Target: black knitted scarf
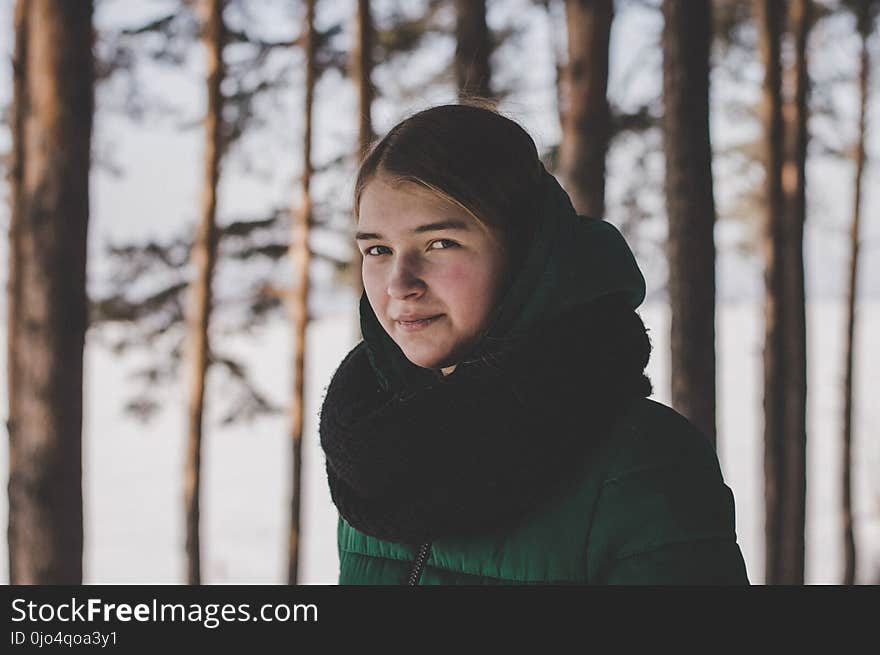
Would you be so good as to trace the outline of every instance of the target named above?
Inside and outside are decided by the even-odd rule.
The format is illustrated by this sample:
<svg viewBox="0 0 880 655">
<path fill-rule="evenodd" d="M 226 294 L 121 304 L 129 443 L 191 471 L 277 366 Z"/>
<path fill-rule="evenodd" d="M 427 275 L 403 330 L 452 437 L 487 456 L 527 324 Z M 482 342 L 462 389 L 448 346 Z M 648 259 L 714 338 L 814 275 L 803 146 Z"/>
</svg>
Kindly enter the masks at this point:
<svg viewBox="0 0 880 655">
<path fill-rule="evenodd" d="M 320 417 L 320 435 L 332 499 L 342 516 L 359 531 L 389 541 L 417 544 L 442 538 L 491 533 L 515 524 L 554 496 L 584 463 L 627 403 L 650 394 L 650 383 L 643 373 L 650 349 L 643 322 L 629 305 L 612 295 L 573 309 L 553 321 L 540 323 L 521 338 L 483 349 L 477 360 L 462 364 L 448 377 L 425 376 L 419 385 L 397 390 L 381 385 L 370 362 L 366 341 L 355 347 L 338 367 L 327 390 Z"/>
</svg>

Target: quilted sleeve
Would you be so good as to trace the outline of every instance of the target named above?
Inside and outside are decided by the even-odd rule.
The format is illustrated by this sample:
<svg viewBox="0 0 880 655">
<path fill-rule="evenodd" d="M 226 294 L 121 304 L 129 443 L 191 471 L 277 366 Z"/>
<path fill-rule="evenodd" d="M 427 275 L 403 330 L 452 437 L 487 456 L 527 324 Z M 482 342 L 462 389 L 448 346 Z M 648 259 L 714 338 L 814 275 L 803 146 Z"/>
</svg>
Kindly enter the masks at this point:
<svg viewBox="0 0 880 655">
<path fill-rule="evenodd" d="M 734 499 L 731 489 L 724 483 L 714 449 L 702 434 L 689 431 L 685 434 L 678 434 L 661 439 L 656 436 L 649 440 L 643 435 L 622 440 L 622 455 L 604 480 L 593 517 L 588 546 L 588 572 L 590 580 L 597 584 L 671 585 L 677 584 L 700 585 L 749 584 L 744 561 L 736 540 Z"/>
</svg>

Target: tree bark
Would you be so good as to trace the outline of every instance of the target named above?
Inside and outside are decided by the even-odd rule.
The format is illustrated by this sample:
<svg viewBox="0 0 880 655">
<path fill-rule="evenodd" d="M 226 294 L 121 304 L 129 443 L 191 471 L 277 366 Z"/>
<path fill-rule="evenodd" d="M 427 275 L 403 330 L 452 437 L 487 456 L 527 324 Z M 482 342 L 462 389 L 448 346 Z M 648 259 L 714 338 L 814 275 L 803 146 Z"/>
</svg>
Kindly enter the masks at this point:
<svg viewBox="0 0 880 655">
<path fill-rule="evenodd" d="M 457 18 L 456 26 L 457 44 L 455 54 L 455 74 L 460 98 L 465 99 L 474 97 L 491 98 L 491 82 L 490 59 L 492 44 L 486 21 L 486 0 L 455 0 L 454 4 Z"/>
<path fill-rule="evenodd" d="M 662 121 L 666 162 L 666 201 L 669 230 L 667 245 L 671 315 L 671 385 L 673 406 L 708 436 L 714 446 L 716 433 L 715 296 L 715 257 L 714 232 L 715 214 L 709 122 L 709 61 L 711 37 L 711 1 L 664 0 L 662 7 L 664 18 L 663 43 L 663 78 L 664 116 Z"/>
<path fill-rule="evenodd" d="M 783 127 L 780 62 L 780 45 L 782 25 L 782 4 L 776 0 L 756 0 L 754 5 L 758 26 L 760 51 L 765 71 L 762 89 L 762 103 L 761 110 L 764 133 L 765 202 L 766 210 L 763 235 L 765 296 L 764 383 L 764 408 L 765 530 L 765 583 L 780 584 L 783 565 L 782 535 L 785 454 L 784 387 L 784 331 L 783 238 L 784 202 L 782 189 Z"/>
<path fill-rule="evenodd" d="M 811 17 L 811 0 L 790 0 L 789 23 L 794 42 L 795 65 L 787 71 L 793 96 L 786 101 L 784 107 L 784 158 L 782 181 L 785 206 L 783 232 L 783 258 L 784 320 L 782 334 L 784 349 L 784 379 L 780 380 L 784 387 L 784 485 L 782 509 L 782 553 L 780 574 L 782 584 L 799 585 L 804 584 L 806 493 L 806 404 L 807 382 L 806 325 L 803 237 L 806 214 L 806 171 L 808 109 L 807 105 L 808 83 L 806 44 Z"/>
<path fill-rule="evenodd" d="M 370 0 L 358 0 L 357 9 L 357 37 L 351 60 L 352 75 L 358 90 L 359 119 L 358 140 L 358 161 L 360 162 L 366 154 L 374 138 L 371 114 L 371 110 L 375 91 L 372 82 L 374 28 L 370 7 Z M 355 243 L 352 249 L 351 279 L 356 299 L 362 295 L 363 285 L 361 274 L 362 264 L 362 255 Z"/>
<path fill-rule="evenodd" d="M 594 218 L 603 218 L 605 213 L 605 161 L 610 135 L 610 115 L 607 94 L 610 31 L 613 17 L 613 0 L 565 0 L 568 41 L 568 62 L 564 74 L 562 136 L 559 161 L 561 175 L 578 214 Z"/>
<path fill-rule="evenodd" d="M 200 504 L 201 462 L 205 385 L 210 347 L 208 330 L 212 301 L 211 287 L 217 247 L 216 208 L 222 146 L 221 142 L 222 100 L 220 86 L 224 75 L 222 53 L 225 36 L 225 28 L 222 15 L 224 0 L 205 0 L 204 37 L 207 65 L 207 107 L 205 121 L 205 171 L 200 222 L 192 252 L 195 274 L 191 289 L 191 313 L 189 319 L 190 377 L 188 423 L 188 444 L 185 474 L 186 547 L 188 584 L 201 585 Z"/>
<path fill-rule="evenodd" d="M 316 74 L 315 69 L 315 33 L 314 22 L 315 0 L 306 0 L 306 8 L 304 49 L 306 70 L 305 85 L 302 191 L 301 211 L 292 228 L 290 247 L 290 254 L 294 267 L 295 295 L 291 303 L 291 321 L 293 326 L 294 384 L 291 406 L 291 426 L 293 469 L 293 486 L 289 540 L 288 584 L 295 586 L 298 582 L 302 495 L 302 443 L 305 399 L 304 388 L 306 343 L 305 338 L 308 319 L 309 275 L 310 251 L 309 240 L 312 217 L 310 182 L 312 171 L 311 153 L 313 100 Z"/>
<path fill-rule="evenodd" d="M 27 0 L 16 0 L 14 11 L 14 48 L 12 58 L 13 82 L 13 99 L 10 124 L 12 143 L 9 162 L 8 179 L 10 198 L 10 215 L 8 235 L 7 326 L 7 390 L 9 413 L 7 420 L 7 431 L 9 436 L 8 519 L 7 523 L 8 565 L 10 584 L 19 584 L 22 577 L 17 573 L 19 569 L 25 573 L 33 567 L 26 559 L 18 566 L 16 560 L 21 559 L 18 534 L 21 529 L 18 522 L 19 513 L 25 520 L 30 515 L 29 506 L 33 501 L 26 495 L 13 492 L 17 486 L 16 477 L 18 473 L 18 441 L 15 428 L 18 405 L 19 365 L 15 356 L 21 300 L 19 264 L 21 247 L 20 242 L 19 214 L 23 213 L 24 127 L 24 116 L 28 109 L 25 71 L 27 47 Z M 24 553 L 31 551 L 24 543 Z"/>
<path fill-rule="evenodd" d="M 12 119 L 11 204 L 7 327 L 9 468 L 8 515 L 9 575 L 11 584 L 81 584 L 83 543 L 82 479 L 82 383 L 84 342 L 88 319 L 86 279 L 90 152 L 93 108 L 92 1 L 62 2 L 47 0 L 18 0 L 15 7 L 14 94 Z"/>
<path fill-rule="evenodd" d="M 553 0 L 543 0 L 546 11 L 550 44 L 554 58 L 554 84 L 557 116 L 560 126 L 564 125 L 565 117 L 565 85 L 566 57 L 564 47 L 560 45 L 557 27 L 554 21 L 552 6 Z M 558 147 L 553 160 L 553 173 L 559 166 L 559 150 Z"/>
<path fill-rule="evenodd" d="M 853 526 L 852 481 L 853 384 L 855 355 L 854 348 L 855 338 L 857 283 L 861 213 L 862 182 L 866 161 L 865 137 L 870 58 L 868 44 L 871 28 L 869 4 L 865 3 L 859 8 L 858 29 L 861 39 L 859 78 L 859 111 L 857 140 L 855 158 L 856 168 L 854 181 L 853 214 L 850 235 L 851 252 L 849 269 L 845 356 L 843 444 L 842 515 L 844 550 L 844 568 L 843 585 L 854 585 L 857 560 Z"/>
<path fill-rule="evenodd" d="M 358 130 L 358 147 L 359 159 L 363 158 L 374 138 L 371 116 L 371 109 L 374 96 L 374 89 L 371 77 L 373 66 L 373 57 L 372 52 L 374 37 L 374 30 L 370 4 L 370 0 L 357 0 L 356 42 L 351 57 L 352 76 L 357 86 L 358 94 L 359 117 Z"/>
</svg>

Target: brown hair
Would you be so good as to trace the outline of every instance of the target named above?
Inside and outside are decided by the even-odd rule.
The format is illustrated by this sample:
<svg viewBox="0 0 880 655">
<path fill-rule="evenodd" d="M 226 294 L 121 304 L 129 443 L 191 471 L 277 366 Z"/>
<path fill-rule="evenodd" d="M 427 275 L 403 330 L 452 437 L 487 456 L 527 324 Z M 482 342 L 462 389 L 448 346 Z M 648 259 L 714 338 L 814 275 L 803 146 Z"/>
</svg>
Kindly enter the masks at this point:
<svg viewBox="0 0 880 655">
<path fill-rule="evenodd" d="M 520 125 L 490 108 L 472 101 L 465 104 L 443 105 L 423 110 L 401 121 L 370 149 L 359 168 L 354 191 L 354 211 L 357 218 L 361 194 L 366 185 L 380 173 L 396 182 L 409 181 L 423 185 L 469 212 L 479 222 L 500 232 L 512 262 L 519 262 L 524 254 L 538 216 L 543 168 L 534 141 Z"/>
</svg>

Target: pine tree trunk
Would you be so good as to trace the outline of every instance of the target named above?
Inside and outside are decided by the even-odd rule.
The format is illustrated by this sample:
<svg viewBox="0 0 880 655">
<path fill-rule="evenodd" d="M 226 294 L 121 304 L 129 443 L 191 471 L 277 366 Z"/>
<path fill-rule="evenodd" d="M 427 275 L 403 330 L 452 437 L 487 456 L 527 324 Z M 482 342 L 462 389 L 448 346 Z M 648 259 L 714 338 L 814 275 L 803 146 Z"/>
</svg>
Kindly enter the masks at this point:
<svg viewBox="0 0 880 655">
<path fill-rule="evenodd" d="M 457 43 L 455 55 L 455 74 L 460 98 L 467 98 L 477 96 L 484 98 L 491 98 L 490 69 L 490 59 L 492 44 L 486 21 L 486 0 L 454 0 L 457 18 L 456 27 Z"/>
<path fill-rule="evenodd" d="M 842 506 L 842 515 L 844 546 L 844 568 L 843 585 L 854 585 L 857 559 L 853 527 L 852 480 L 853 384 L 854 373 L 855 315 L 856 308 L 861 208 L 862 182 L 866 159 L 865 141 L 869 66 L 870 62 L 868 44 L 871 27 L 869 5 L 866 3 L 860 7 L 858 18 L 858 28 L 861 38 L 861 48 L 859 78 L 859 111 L 853 205 L 853 216 L 850 235 L 851 252 L 847 299 L 847 326 L 845 352 L 844 403 Z"/>
<path fill-rule="evenodd" d="M 764 132 L 764 154 L 766 209 L 763 238 L 765 265 L 764 417 L 765 521 L 765 584 L 780 584 L 783 565 L 782 535 L 785 454 L 784 389 L 784 338 L 783 235 L 784 207 L 781 178 L 783 158 L 783 126 L 780 65 L 780 41 L 782 25 L 782 4 L 776 0 L 755 0 L 761 57 L 765 70 L 762 92 L 762 120 Z"/>
<path fill-rule="evenodd" d="M 11 204 L 7 327 L 9 416 L 8 548 L 10 584 L 81 584 L 83 544 L 82 477 L 82 383 L 84 342 L 88 319 L 86 279 L 90 152 L 93 106 L 92 1 L 62 2 L 47 0 L 18 0 L 15 7 L 14 94 L 12 119 Z"/>
<path fill-rule="evenodd" d="M 207 55 L 207 108 L 205 120 L 205 172 L 200 222 L 192 252 L 195 274 L 191 289 L 191 313 L 189 319 L 189 360 L 190 377 L 188 423 L 188 444 L 185 474 L 186 547 L 188 584 L 201 585 L 200 506 L 201 457 L 205 386 L 210 348 L 208 331 L 212 300 L 211 288 L 217 247 L 216 208 L 222 150 L 221 137 L 222 101 L 220 86 L 223 76 L 222 50 L 225 37 L 225 28 L 222 15 L 224 0 L 206 0 L 204 42 Z"/>
<path fill-rule="evenodd" d="M 663 46 L 664 147 L 666 159 L 666 201 L 669 230 L 668 238 L 669 288 L 671 311 L 671 385 L 673 406 L 689 419 L 715 443 L 715 368 L 715 248 L 713 235 L 715 216 L 709 122 L 709 52 L 711 40 L 711 0 L 664 0 L 662 7 L 664 17 Z"/>
<path fill-rule="evenodd" d="M 363 158 L 372 143 L 374 136 L 371 117 L 371 109 L 374 96 L 374 89 L 371 78 L 373 65 L 372 47 L 374 38 L 374 29 L 370 6 L 370 0 L 357 0 L 357 34 L 355 46 L 351 58 L 352 74 L 358 90 L 359 119 L 358 140 L 358 146 L 359 160 Z"/>
<path fill-rule="evenodd" d="M 554 82 L 557 116 L 560 126 L 564 125 L 565 117 L 565 82 L 566 58 L 564 46 L 559 45 L 559 40 L 557 26 L 553 19 L 552 0 L 544 0 L 547 16 L 550 44 L 554 58 Z M 559 168 L 559 153 L 558 148 L 553 162 L 553 173 Z"/>
<path fill-rule="evenodd" d="M 28 107 L 25 71 L 27 47 L 27 0 L 16 0 L 14 11 L 14 49 L 12 57 L 13 81 L 13 97 L 10 126 L 12 141 L 9 163 L 8 176 L 10 199 L 10 213 L 8 237 L 7 325 L 7 391 L 9 411 L 7 430 L 9 437 L 8 519 L 7 530 L 9 584 L 21 584 L 23 578 L 17 571 L 26 572 L 33 567 L 26 559 L 19 567 L 15 561 L 24 559 L 23 554 L 32 551 L 19 537 L 20 530 L 19 515 L 25 520 L 34 515 L 29 509 L 32 499 L 16 492 L 20 443 L 16 431 L 16 414 L 18 410 L 19 366 L 16 358 L 21 297 L 19 262 L 21 255 L 19 216 L 24 210 L 22 197 L 24 164 L 24 115 Z M 18 546 L 22 541 L 23 550 Z M 24 579 L 31 578 L 25 574 Z"/>
<path fill-rule="evenodd" d="M 294 386 L 291 402 L 291 425 L 293 468 L 293 486 L 289 546 L 288 584 L 294 585 L 298 584 L 299 551 L 301 528 L 300 520 L 302 501 L 302 441 L 304 421 L 304 388 L 306 343 L 305 339 L 308 320 L 309 274 L 310 251 L 309 239 L 312 216 L 310 182 L 312 173 L 311 150 L 313 101 L 315 82 L 315 35 L 314 20 L 315 0 L 306 0 L 305 37 L 304 43 L 306 68 L 305 89 L 302 190 L 302 200 L 301 211 L 293 225 L 289 250 L 294 266 L 294 296 L 291 303 L 291 321 L 293 326 Z"/>
<path fill-rule="evenodd" d="M 611 128 L 607 91 L 610 32 L 613 15 L 613 0 L 565 0 L 568 41 L 568 62 L 564 74 L 562 120 L 562 140 L 560 146 L 560 172 L 565 186 L 578 213 L 591 218 L 605 218 L 605 163 Z"/>
<path fill-rule="evenodd" d="M 805 174 L 807 147 L 807 101 L 808 85 L 806 47 L 811 11 L 810 0 L 791 0 L 789 18 L 794 43 L 795 57 L 794 66 L 788 70 L 792 83 L 793 97 L 786 102 L 784 114 L 784 160 L 782 178 L 784 200 L 783 255 L 784 322 L 782 339 L 784 344 L 784 399 L 784 474 L 782 512 L 782 547 L 780 583 L 801 586 L 804 582 L 805 553 L 806 477 L 806 396 L 807 388 L 805 287 L 804 272 L 803 237 L 806 214 Z"/>
<path fill-rule="evenodd" d="M 370 7 L 370 0 L 358 0 L 357 9 L 357 37 L 351 60 L 352 75 L 358 90 L 359 119 L 358 142 L 358 162 L 363 159 L 374 138 L 371 116 L 371 111 L 374 94 L 374 89 L 371 78 L 373 63 L 372 45 L 374 38 L 374 30 Z M 355 243 L 352 254 L 351 277 L 356 299 L 361 297 L 363 290 L 363 285 L 361 273 L 362 265 L 362 255 Z"/>
</svg>

